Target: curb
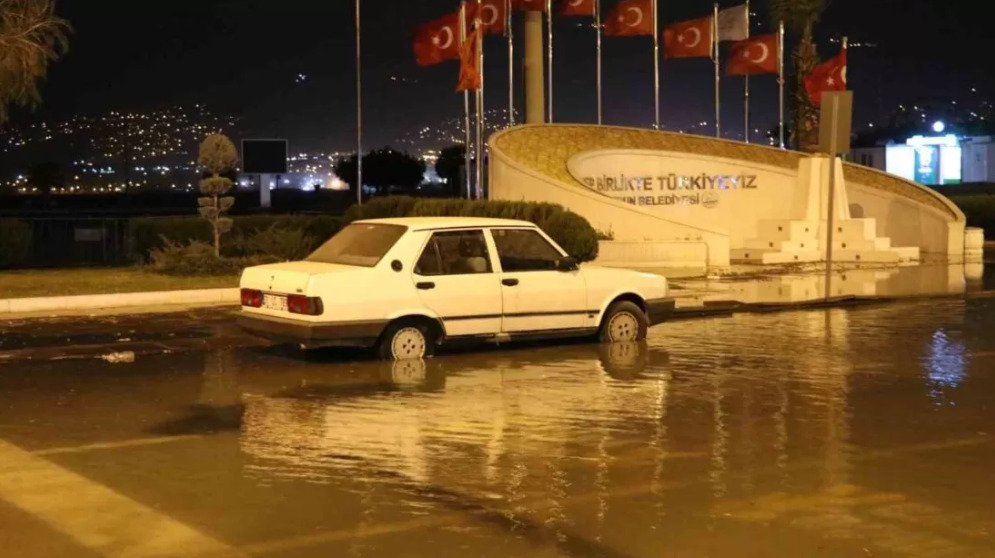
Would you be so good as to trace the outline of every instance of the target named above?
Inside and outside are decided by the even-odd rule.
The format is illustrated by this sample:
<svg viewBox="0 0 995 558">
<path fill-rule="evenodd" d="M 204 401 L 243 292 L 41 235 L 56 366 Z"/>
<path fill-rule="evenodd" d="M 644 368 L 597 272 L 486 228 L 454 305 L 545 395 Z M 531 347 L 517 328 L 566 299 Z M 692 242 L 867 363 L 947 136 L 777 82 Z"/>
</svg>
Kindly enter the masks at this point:
<svg viewBox="0 0 995 558">
<path fill-rule="evenodd" d="M 182 305 L 187 306 L 210 306 L 238 304 L 240 296 L 238 287 L 227 289 L 211 289 L 92 295 L 6 299 L 0 299 L 0 317 L 6 314 L 24 314 L 28 313 L 129 308 L 136 307 Z"/>
</svg>

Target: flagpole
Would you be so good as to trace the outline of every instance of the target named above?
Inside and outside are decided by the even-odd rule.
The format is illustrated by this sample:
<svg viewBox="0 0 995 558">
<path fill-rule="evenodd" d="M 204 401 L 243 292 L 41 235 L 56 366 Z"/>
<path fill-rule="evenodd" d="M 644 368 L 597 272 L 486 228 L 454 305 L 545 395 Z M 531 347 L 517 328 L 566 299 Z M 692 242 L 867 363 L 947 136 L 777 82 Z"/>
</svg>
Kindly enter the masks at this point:
<svg viewBox="0 0 995 558">
<path fill-rule="evenodd" d="M 749 74 L 745 74 L 744 91 L 744 139 L 746 143 L 750 143 L 750 131 L 749 127 L 750 119 L 750 83 Z M 750 33 L 750 5 L 749 0 L 745 2 L 747 18 L 747 39 L 749 39 Z"/>
<path fill-rule="evenodd" d="M 476 153 L 476 193 L 475 198 L 479 200 L 483 198 L 483 178 L 484 156 L 483 140 L 484 130 L 484 89 L 483 42 L 482 44 L 483 33 L 481 29 L 480 10 L 478 9 L 475 24 L 477 30 L 476 37 L 478 56 L 478 66 L 480 73 L 480 86 L 477 92 L 477 100 L 476 145 L 475 149 Z"/>
<path fill-rule="evenodd" d="M 660 130 L 660 95 L 659 91 L 660 87 L 659 56 L 659 42 L 658 21 L 657 0 L 652 0 L 653 33 L 654 49 L 654 97 L 655 115 L 654 128 Z"/>
<path fill-rule="evenodd" d="M 515 126 L 514 105 L 514 41 L 513 24 L 511 0 L 506 0 L 505 4 L 506 14 L 506 33 L 508 40 L 508 71 L 509 79 L 508 100 L 509 114 L 508 118 L 509 126 Z"/>
<path fill-rule="evenodd" d="M 715 94 L 715 131 L 716 137 L 720 137 L 720 132 L 721 128 L 720 121 L 720 68 L 719 53 L 720 55 L 718 36 L 718 17 L 719 7 L 718 3 L 713 3 L 713 30 L 712 35 L 714 72 L 715 76 L 714 80 Z"/>
<path fill-rule="evenodd" d="M 552 0 L 546 0 L 547 22 L 547 61 L 548 99 L 548 123 L 553 123 L 553 7 Z"/>
<path fill-rule="evenodd" d="M 602 38 L 601 11 L 600 0 L 595 0 L 595 22 L 594 24 L 596 32 L 596 77 L 597 99 L 597 119 L 598 125 L 602 125 Z"/>
<path fill-rule="evenodd" d="M 779 145 L 781 149 L 785 149 L 784 127 L 785 129 L 784 114 L 784 42 L 785 29 L 784 22 L 780 20 L 778 31 L 778 75 L 779 97 Z"/>
<path fill-rule="evenodd" d="M 356 87 L 357 105 L 356 109 L 357 119 L 357 205 L 362 205 L 362 161 L 363 157 L 362 150 L 362 79 L 361 56 L 361 21 L 360 0 L 355 0 L 355 7 L 356 50 Z"/>
<path fill-rule="evenodd" d="M 464 105 L 465 151 L 464 161 L 466 194 L 468 199 L 472 197 L 471 151 L 471 144 L 472 140 L 470 116 L 470 100 L 469 91 L 464 90 Z M 466 39 L 466 2 L 460 2 L 460 44 L 461 48 Z"/>
</svg>

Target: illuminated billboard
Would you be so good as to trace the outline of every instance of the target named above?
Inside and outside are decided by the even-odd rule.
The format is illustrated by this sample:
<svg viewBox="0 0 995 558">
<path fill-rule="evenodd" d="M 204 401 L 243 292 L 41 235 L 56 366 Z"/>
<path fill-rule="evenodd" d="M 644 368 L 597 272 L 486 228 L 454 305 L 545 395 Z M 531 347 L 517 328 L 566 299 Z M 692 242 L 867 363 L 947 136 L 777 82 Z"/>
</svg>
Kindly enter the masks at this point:
<svg viewBox="0 0 995 558">
<path fill-rule="evenodd" d="M 952 135 L 932 137 L 915 136 L 907 140 L 905 145 L 895 144 L 886 146 L 886 171 L 909 180 L 926 185 L 958 184 L 962 178 L 962 149 L 956 136 Z"/>
<path fill-rule="evenodd" d="M 244 139 L 242 143 L 242 158 L 243 174 L 286 174 L 288 170 L 288 152 L 289 148 L 287 140 L 273 139 Z"/>
</svg>

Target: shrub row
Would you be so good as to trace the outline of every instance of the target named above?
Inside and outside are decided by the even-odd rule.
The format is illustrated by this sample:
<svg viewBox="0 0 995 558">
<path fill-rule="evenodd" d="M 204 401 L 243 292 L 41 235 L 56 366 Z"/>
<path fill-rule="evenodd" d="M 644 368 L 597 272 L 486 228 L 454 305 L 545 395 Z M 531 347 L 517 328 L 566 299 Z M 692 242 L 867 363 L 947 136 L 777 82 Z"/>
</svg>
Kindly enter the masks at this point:
<svg viewBox="0 0 995 558">
<path fill-rule="evenodd" d="M 25 221 L 13 219 L 0 219 L 0 269 L 4 269 L 17 267 L 25 263 L 30 254 L 32 242 L 32 233 L 30 225 Z"/>
<path fill-rule="evenodd" d="M 346 212 L 346 221 L 364 219 L 419 216 L 465 216 L 522 220 L 534 223 L 541 228 L 570 254 L 580 261 L 593 261 L 598 255 L 598 233 L 586 219 L 558 205 L 546 203 L 466 200 L 456 199 L 425 199 L 402 196 L 392 196 L 373 200 L 360 206 L 353 206 Z"/>
</svg>

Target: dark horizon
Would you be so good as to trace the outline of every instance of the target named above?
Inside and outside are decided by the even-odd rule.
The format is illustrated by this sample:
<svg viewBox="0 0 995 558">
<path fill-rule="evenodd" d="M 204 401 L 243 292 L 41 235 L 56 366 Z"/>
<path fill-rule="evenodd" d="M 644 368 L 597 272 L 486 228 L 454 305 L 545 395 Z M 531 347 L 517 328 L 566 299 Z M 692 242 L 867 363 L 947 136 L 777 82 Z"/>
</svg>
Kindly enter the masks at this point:
<svg viewBox="0 0 995 558">
<path fill-rule="evenodd" d="M 204 102 L 215 112 L 237 116 L 246 136 L 287 137 L 295 144 L 310 149 L 349 149 L 355 134 L 353 1 L 341 0 L 325 4 L 302 1 L 228 0 L 147 0 L 141 3 L 58 1 L 56 11 L 74 24 L 70 53 L 54 65 L 42 90 L 43 103 L 35 113 L 16 111 L 15 123 L 62 119 L 76 114 L 99 115 L 111 110 L 142 111 Z M 989 99 L 994 79 L 987 64 L 963 53 L 984 52 L 988 6 L 972 14 L 936 0 L 886 0 L 870 5 L 852 0 L 835 0 L 816 30 L 820 56 L 833 56 L 840 45 L 830 41 L 847 34 L 853 44 L 849 56 L 849 81 L 857 102 L 855 130 L 884 117 L 899 104 L 931 96 L 969 104 Z M 455 3 L 448 0 L 423 0 L 364 10 L 364 131 L 369 146 L 392 144 L 402 135 L 461 116 L 462 99 L 453 92 L 458 68 L 455 60 L 424 69 L 416 66 L 410 43 L 412 27 L 446 13 Z M 605 123 L 647 127 L 652 121 L 652 50 L 649 38 L 604 39 Z M 565 122 L 594 122 L 594 37 L 586 18 L 559 18 L 555 24 L 555 120 Z M 712 134 L 712 63 L 704 59 L 661 61 L 661 107 L 664 128 Z M 506 44 L 501 37 L 486 39 L 488 110 L 507 107 Z M 752 127 L 765 131 L 776 123 L 776 86 L 772 75 L 751 79 Z M 723 135 L 733 138 L 743 135 L 742 78 L 723 78 Z M 711 2 L 689 0 L 660 3 L 661 25 L 710 13 Z M 753 34 L 769 32 L 765 2 L 754 2 Z M 516 67 L 516 81 L 521 85 L 521 67 Z M 515 108 L 523 108 L 520 90 Z M 723 8 L 741 3 L 727 0 Z"/>
</svg>

